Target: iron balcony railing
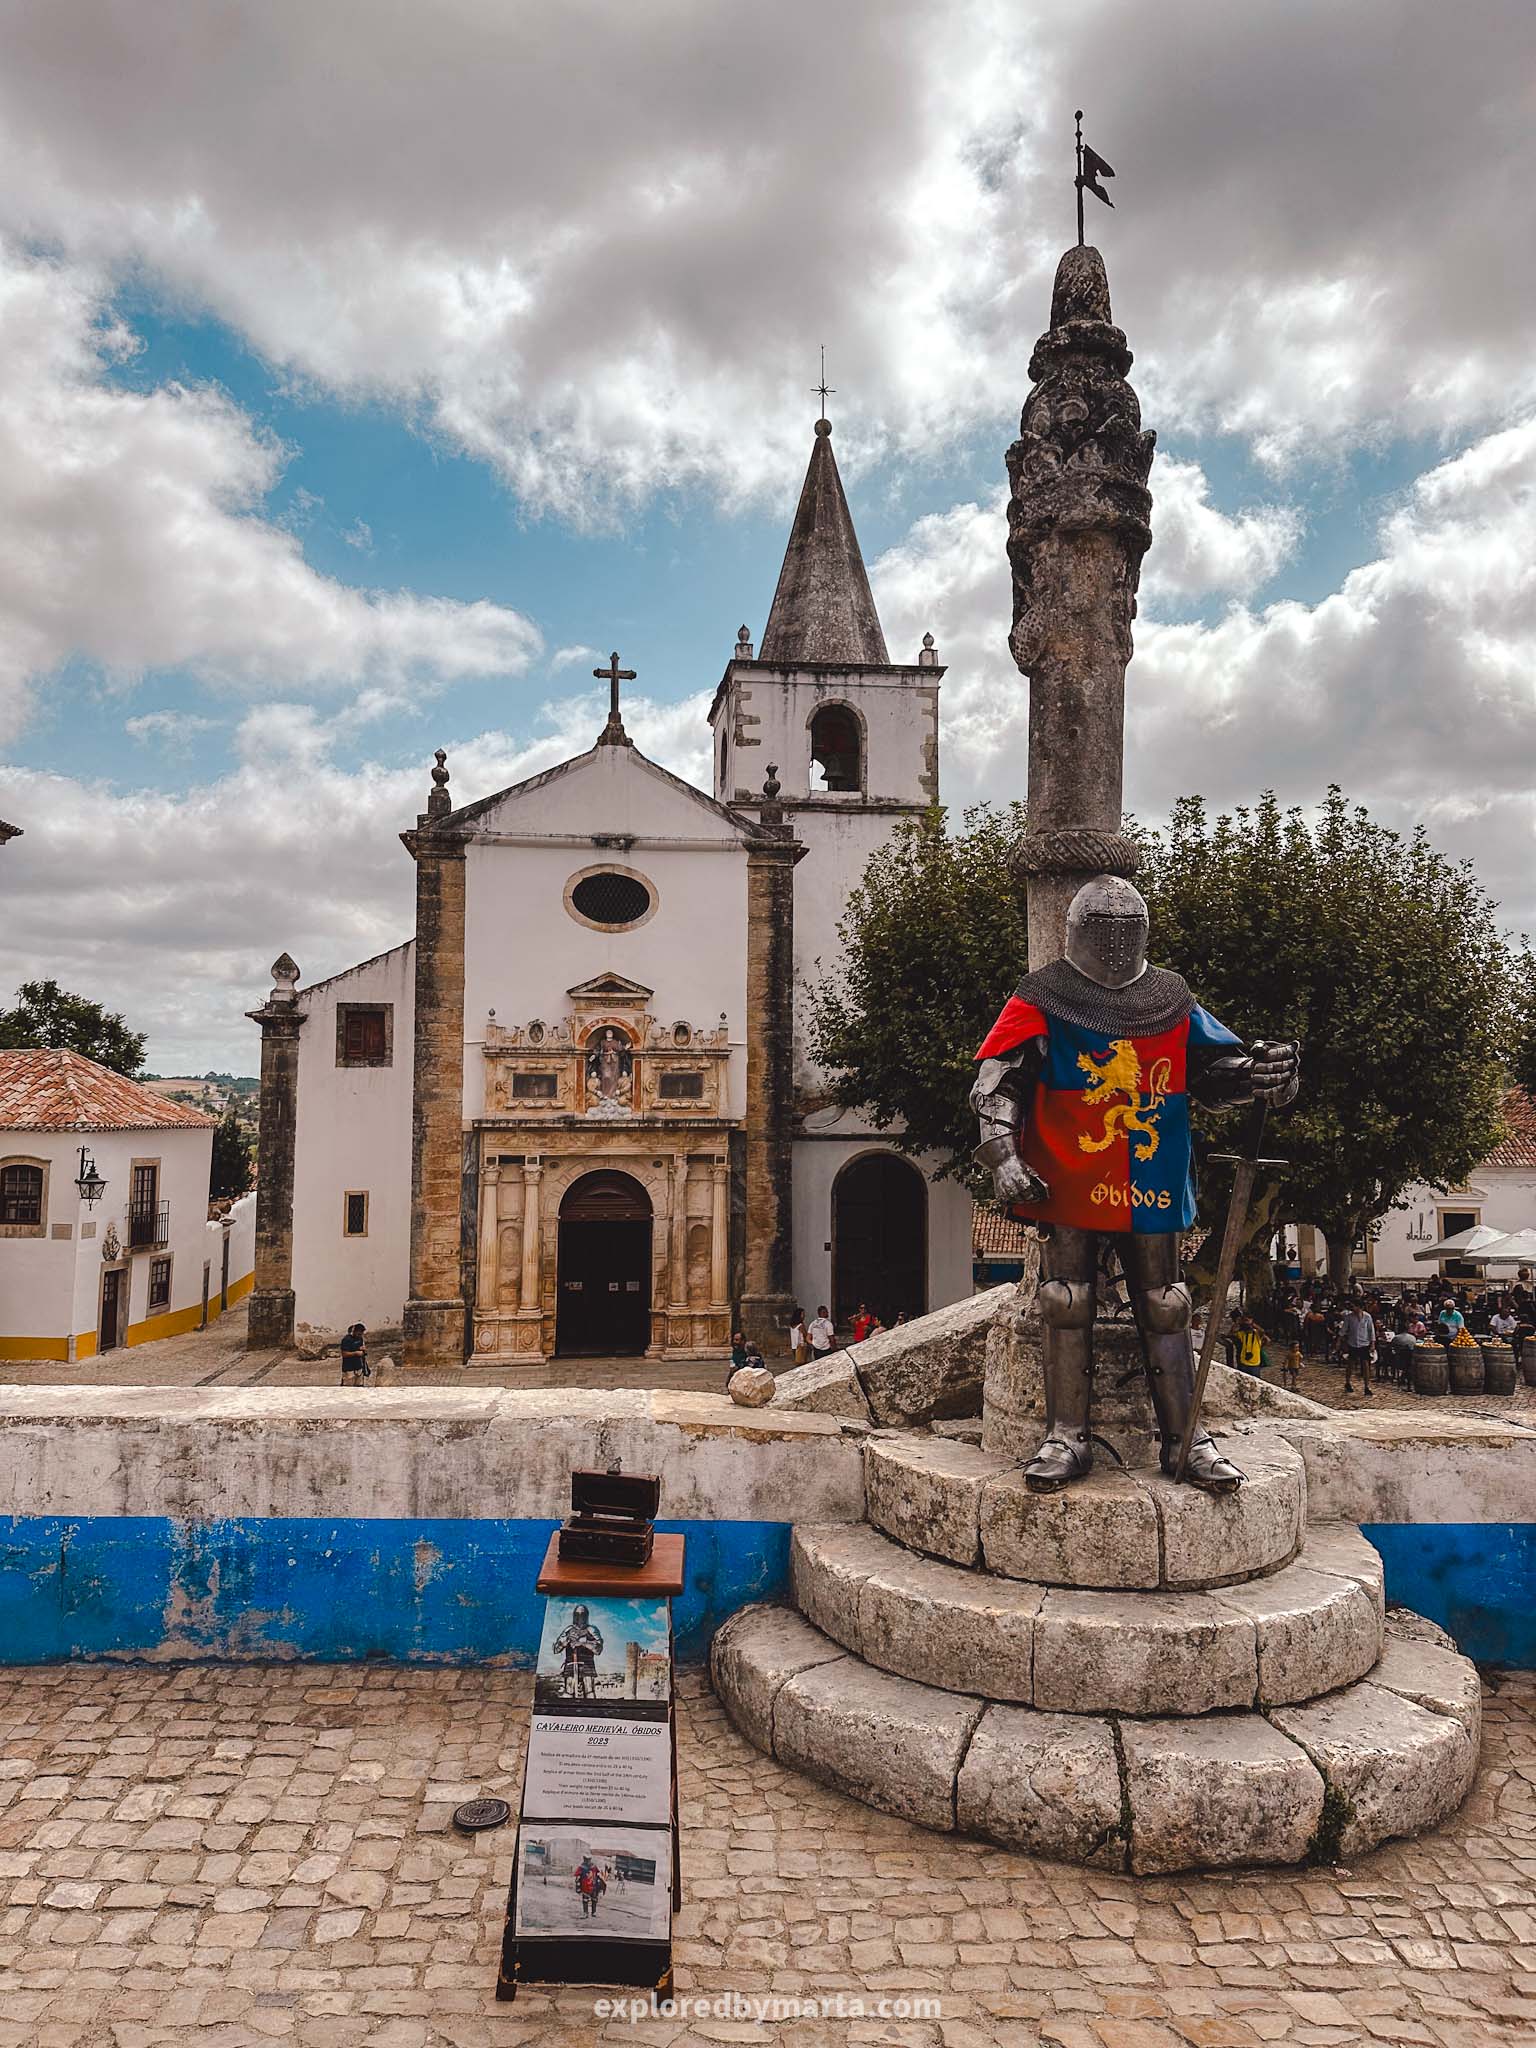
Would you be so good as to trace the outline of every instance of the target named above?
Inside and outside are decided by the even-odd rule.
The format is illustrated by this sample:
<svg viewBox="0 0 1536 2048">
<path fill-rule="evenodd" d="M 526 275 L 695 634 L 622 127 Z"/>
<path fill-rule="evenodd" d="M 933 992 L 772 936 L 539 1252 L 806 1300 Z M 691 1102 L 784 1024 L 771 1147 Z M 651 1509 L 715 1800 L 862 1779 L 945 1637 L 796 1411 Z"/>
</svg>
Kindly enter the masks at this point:
<svg viewBox="0 0 1536 2048">
<path fill-rule="evenodd" d="M 165 1245 L 169 1238 L 169 1201 L 131 1203 L 128 1214 L 128 1242 L 131 1250 Z"/>
</svg>

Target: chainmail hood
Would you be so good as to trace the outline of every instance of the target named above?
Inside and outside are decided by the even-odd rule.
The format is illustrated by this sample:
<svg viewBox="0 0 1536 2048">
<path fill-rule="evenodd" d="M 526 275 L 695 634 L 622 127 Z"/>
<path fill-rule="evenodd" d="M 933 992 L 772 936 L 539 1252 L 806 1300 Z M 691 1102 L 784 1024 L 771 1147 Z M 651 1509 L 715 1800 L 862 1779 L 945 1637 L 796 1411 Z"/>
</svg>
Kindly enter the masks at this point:
<svg viewBox="0 0 1536 2048">
<path fill-rule="evenodd" d="M 1051 1018 L 1108 1036 L 1151 1036 L 1171 1028 L 1191 1014 L 1195 1000 L 1182 976 L 1173 971 L 1149 965 L 1138 979 L 1121 989 L 1105 989 L 1062 958 L 1024 977 L 1015 992 L 1020 1000 L 1034 1005 Z"/>
</svg>

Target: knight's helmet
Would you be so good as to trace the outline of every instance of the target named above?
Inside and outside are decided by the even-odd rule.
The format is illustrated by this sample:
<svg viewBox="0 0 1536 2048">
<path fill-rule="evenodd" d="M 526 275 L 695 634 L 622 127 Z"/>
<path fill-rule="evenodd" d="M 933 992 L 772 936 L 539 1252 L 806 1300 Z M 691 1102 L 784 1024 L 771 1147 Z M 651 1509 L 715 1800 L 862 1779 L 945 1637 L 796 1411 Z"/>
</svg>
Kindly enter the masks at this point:
<svg viewBox="0 0 1536 2048">
<path fill-rule="evenodd" d="M 1146 968 L 1149 916 L 1144 898 L 1128 880 L 1102 873 L 1081 886 L 1072 899 L 1066 914 L 1065 958 L 1088 979 L 1105 988 L 1121 989 L 1138 979 Z"/>
<path fill-rule="evenodd" d="M 580 1627 L 585 1627 L 589 1625 L 589 1609 L 583 1605 L 578 1605 L 573 1608 L 572 1619 L 573 1625 Z"/>
</svg>

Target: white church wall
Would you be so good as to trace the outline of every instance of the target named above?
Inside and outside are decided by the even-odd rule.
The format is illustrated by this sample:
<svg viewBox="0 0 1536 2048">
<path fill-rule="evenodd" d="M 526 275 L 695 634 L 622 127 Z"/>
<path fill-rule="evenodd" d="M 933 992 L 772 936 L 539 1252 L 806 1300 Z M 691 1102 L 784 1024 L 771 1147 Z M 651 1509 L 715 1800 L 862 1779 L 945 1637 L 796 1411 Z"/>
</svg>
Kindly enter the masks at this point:
<svg viewBox="0 0 1536 2048">
<path fill-rule="evenodd" d="M 865 738 L 861 795 L 870 801 L 925 802 L 936 770 L 938 671 L 774 670 L 734 663 L 717 718 L 726 728 L 719 795 L 723 801 L 757 801 L 770 762 L 777 765 L 784 798 L 796 802 L 810 797 L 833 804 L 859 802 L 859 796 L 823 792 L 812 771 L 810 723 L 818 710 L 826 704 L 845 704 L 856 712 Z M 734 730 L 738 713 L 751 746 L 738 746 Z"/>
<path fill-rule="evenodd" d="M 490 1009 L 501 1026 L 558 1022 L 572 1010 L 568 990 L 608 969 L 654 990 L 651 1012 L 666 1024 L 680 1019 L 711 1031 L 725 1012 L 730 1037 L 729 1114 L 739 1118 L 745 1108 L 746 856 L 739 837 L 710 807 L 648 770 L 628 749 L 611 747 L 501 807 L 496 819 L 479 822 L 506 836 L 502 840 L 472 841 L 467 853 L 465 1029 L 470 1049 L 480 1046 Z M 626 930 L 600 930 L 574 916 L 565 901 L 568 886 L 582 871 L 608 865 L 638 874 L 655 890 L 655 909 L 646 921 Z M 465 1065 L 465 1114 L 483 1115 L 484 1061 L 470 1055 Z M 631 842 L 619 846 L 594 844 L 593 832 Z"/>
<path fill-rule="evenodd" d="M 408 1291 L 414 1017 L 414 942 L 409 942 L 300 993 L 305 1019 L 300 1036 L 294 1181 L 293 1272 L 297 1319 L 335 1328 L 360 1319 L 373 1327 L 398 1324 Z M 338 1064 L 338 1008 L 349 1003 L 390 1005 L 390 1064 L 381 1067 Z M 345 1235 L 345 1196 L 354 1191 L 368 1195 L 366 1236 Z"/>
<path fill-rule="evenodd" d="M 846 911 L 849 894 L 860 881 L 871 857 L 890 837 L 899 820 L 888 813 L 858 809 L 821 811 L 794 813 L 795 830 L 811 849 L 795 868 L 795 1085 L 815 1091 L 821 1073 L 810 1055 L 807 989 L 840 976 L 844 949 L 837 928 Z"/>
<path fill-rule="evenodd" d="M 792 1149 L 792 1185 L 795 1299 L 810 1313 L 820 1304 L 832 1305 L 833 1271 L 833 1185 L 845 1164 L 874 1150 L 893 1149 L 851 1127 L 845 1137 L 840 1133 L 852 1120 L 840 1119 L 838 1137 L 824 1135 L 797 1140 Z M 926 1306 L 932 1311 L 972 1294 L 972 1203 L 967 1193 L 954 1181 L 936 1182 L 929 1177 L 938 1161 L 931 1155 L 920 1155 L 911 1162 L 923 1175 L 927 1207 Z"/>
<path fill-rule="evenodd" d="M 1477 1212 L 1481 1223 L 1504 1234 L 1536 1228 L 1536 1168 L 1483 1165 L 1476 1170 L 1466 1191 L 1443 1194 L 1421 1184 L 1407 1191 L 1406 1208 L 1390 1211 L 1372 1248 L 1372 1271 L 1380 1279 L 1424 1281 L 1439 1276 L 1438 1263 L 1420 1261 L 1414 1256 L 1441 1238 L 1440 1217 L 1444 1210 Z M 1514 1280 L 1514 1267 L 1488 1269 L 1490 1281 Z"/>
</svg>

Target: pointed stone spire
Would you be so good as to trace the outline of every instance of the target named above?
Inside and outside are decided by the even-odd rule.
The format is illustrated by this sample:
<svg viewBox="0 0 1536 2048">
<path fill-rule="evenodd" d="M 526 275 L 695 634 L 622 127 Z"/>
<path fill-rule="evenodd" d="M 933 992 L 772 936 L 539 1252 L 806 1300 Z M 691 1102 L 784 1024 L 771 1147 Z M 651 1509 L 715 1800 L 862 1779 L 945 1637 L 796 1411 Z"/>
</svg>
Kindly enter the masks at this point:
<svg viewBox="0 0 1536 2048">
<path fill-rule="evenodd" d="M 832 449 L 830 424 L 824 417 L 816 422 L 813 450 L 758 657 L 763 662 L 783 667 L 822 663 L 889 666 L 888 653 Z"/>
</svg>

